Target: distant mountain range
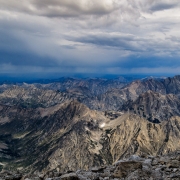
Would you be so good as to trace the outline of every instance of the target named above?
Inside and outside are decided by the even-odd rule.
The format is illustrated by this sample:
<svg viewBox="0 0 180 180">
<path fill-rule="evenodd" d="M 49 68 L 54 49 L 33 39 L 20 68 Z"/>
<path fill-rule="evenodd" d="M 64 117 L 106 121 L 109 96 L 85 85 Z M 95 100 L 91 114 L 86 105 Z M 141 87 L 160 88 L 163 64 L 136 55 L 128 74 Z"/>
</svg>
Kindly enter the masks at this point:
<svg viewBox="0 0 180 180">
<path fill-rule="evenodd" d="M 175 151 L 180 148 L 179 137 L 180 139 L 180 76 L 176 76 L 169 78 L 155 78 L 151 77 L 132 81 L 125 78 L 105 79 L 98 78 L 88 79 L 62 78 L 55 81 L 48 80 L 32 83 L 1 83 L 0 89 L 0 169 L 20 169 L 26 171 L 61 169 L 63 171 L 67 171 L 81 169 L 87 169 L 93 166 L 108 165 L 112 164 L 124 157 L 128 157 L 133 154 L 142 155 L 160 155 Z"/>
</svg>

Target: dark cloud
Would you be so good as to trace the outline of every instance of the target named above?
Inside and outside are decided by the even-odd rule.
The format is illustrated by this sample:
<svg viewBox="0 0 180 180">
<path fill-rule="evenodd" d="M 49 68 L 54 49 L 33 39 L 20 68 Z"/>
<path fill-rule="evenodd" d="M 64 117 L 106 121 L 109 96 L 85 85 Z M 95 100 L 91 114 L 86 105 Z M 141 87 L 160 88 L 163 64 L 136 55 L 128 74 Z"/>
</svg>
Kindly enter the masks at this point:
<svg viewBox="0 0 180 180">
<path fill-rule="evenodd" d="M 168 68 L 172 70 L 175 66 L 180 67 L 179 59 L 180 55 L 180 35 L 179 31 L 180 25 L 179 18 L 179 6 L 180 2 L 177 0 L 136 0 L 105 0 L 101 1 L 91 0 L 79 0 L 75 1 L 69 0 L 19 0 L 18 3 L 13 0 L 0 0 L 0 72 L 20 71 L 23 69 L 25 73 L 29 70 L 44 72 L 80 73 L 84 72 L 91 73 L 117 73 L 121 72 L 126 73 L 132 72 L 147 71 L 153 72 L 158 71 L 163 72 L 163 68 L 168 72 Z"/>
<path fill-rule="evenodd" d="M 31 52 L 22 52 L 24 51 L 19 52 L 5 51 L 0 51 L 0 57 L 1 57 L 0 61 L 0 65 L 3 64 L 10 64 L 16 66 L 31 66 L 48 67 L 56 67 L 58 64 L 50 57 L 42 57 L 35 54 Z"/>
<path fill-rule="evenodd" d="M 159 57 L 155 56 L 151 55 L 153 56 L 142 56 L 138 57 L 132 56 L 129 57 L 124 59 L 123 61 L 117 62 L 114 66 L 123 68 L 127 69 L 138 68 L 155 68 L 168 67 L 175 68 L 180 66 L 180 64 L 179 57 L 170 57 L 164 58 L 166 57 Z"/>
<path fill-rule="evenodd" d="M 74 1 L 70 0 L 63 1 L 65 0 L 26 0 L 22 0 L 18 3 L 11 0 L 7 1 L 1 0 L 0 1 L 1 6 L 0 9 L 7 9 L 5 10 L 24 12 L 29 14 L 40 15 L 50 17 L 73 17 L 83 15 L 105 15 L 110 13 L 119 8 L 116 6 L 118 5 L 115 0 L 105 0 L 101 2 L 99 2 L 95 0 L 78 0 Z"/>
<path fill-rule="evenodd" d="M 143 50 L 139 47 L 138 46 L 138 40 L 132 35 L 117 35 L 111 34 L 113 35 L 106 33 L 108 34 L 100 34 L 94 35 L 82 36 L 74 39 L 74 41 L 96 45 L 98 46 L 113 47 L 123 50 L 132 51 L 141 51 Z M 74 38 L 70 38 L 68 39 L 72 39 Z"/>
<path fill-rule="evenodd" d="M 153 11 L 160 11 L 164 10 L 171 9 L 177 6 L 177 4 L 173 3 L 166 3 L 160 2 L 162 3 L 157 3 L 151 6 L 150 10 Z"/>
<path fill-rule="evenodd" d="M 11 31 L 12 30 L 7 30 L 1 29 L 0 32 L 0 64 L 9 64 L 17 66 L 38 66 L 53 67 L 57 66 L 57 62 L 51 57 L 45 56 L 47 55 L 41 56 L 34 52 L 29 48 L 27 44 L 20 39 L 15 36 Z"/>
<path fill-rule="evenodd" d="M 70 37 L 72 36 L 66 37 L 66 38 L 71 41 L 79 42 L 84 44 L 88 44 L 107 49 L 115 49 L 123 51 L 127 51 L 130 52 L 129 57 L 128 55 L 129 59 L 132 52 L 135 56 L 155 56 L 159 53 L 163 54 L 162 55 L 162 56 L 167 57 L 167 53 L 174 54 L 178 51 L 179 47 L 177 47 L 174 43 L 174 37 L 172 37 L 165 39 L 156 38 L 148 37 L 138 37 L 134 35 L 131 34 L 105 33 L 94 34 L 90 33 L 89 34 L 77 37 Z M 178 43 L 177 40 L 176 38 L 176 43 Z"/>
</svg>

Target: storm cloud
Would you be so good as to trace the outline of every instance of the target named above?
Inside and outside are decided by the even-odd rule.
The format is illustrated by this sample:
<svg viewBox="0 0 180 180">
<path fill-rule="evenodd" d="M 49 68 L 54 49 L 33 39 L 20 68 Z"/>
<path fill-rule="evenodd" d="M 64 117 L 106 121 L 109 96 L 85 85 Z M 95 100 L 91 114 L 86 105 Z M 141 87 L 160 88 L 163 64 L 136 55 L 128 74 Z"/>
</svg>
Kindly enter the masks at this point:
<svg viewBox="0 0 180 180">
<path fill-rule="evenodd" d="M 180 2 L 177 0 L 136 0 L 105 0 L 101 1 L 91 0 L 79 0 L 75 1 L 69 0 L 21 0 L 17 1 L 11 0 L 6 1 L 0 0 L 0 71 L 4 73 L 20 71 L 24 73 L 28 71 L 32 72 L 49 72 L 100 73 L 104 74 L 145 73 L 167 73 L 178 74 L 180 67 L 180 30 Z"/>
</svg>

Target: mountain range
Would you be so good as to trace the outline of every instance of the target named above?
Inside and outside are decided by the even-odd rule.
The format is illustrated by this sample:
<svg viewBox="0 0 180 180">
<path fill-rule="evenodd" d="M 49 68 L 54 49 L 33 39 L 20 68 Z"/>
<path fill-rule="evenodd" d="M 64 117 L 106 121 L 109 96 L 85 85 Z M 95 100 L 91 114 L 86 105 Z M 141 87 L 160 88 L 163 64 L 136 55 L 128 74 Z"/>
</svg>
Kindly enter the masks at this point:
<svg viewBox="0 0 180 180">
<path fill-rule="evenodd" d="M 44 171 L 55 169 L 60 169 L 60 171 L 74 171 L 78 169 L 88 169 L 94 166 L 111 165 L 123 158 L 127 158 L 134 154 L 146 156 L 151 155 L 164 155 L 171 152 L 177 151 L 180 147 L 179 139 L 180 137 L 180 76 L 176 76 L 165 78 L 148 78 L 131 81 L 123 77 L 114 79 L 103 79 L 99 78 L 89 79 L 62 78 L 56 81 L 43 81 L 31 83 L 12 83 L 8 84 L 4 83 L 0 84 L 0 169 L 18 169 L 25 172 Z"/>
</svg>

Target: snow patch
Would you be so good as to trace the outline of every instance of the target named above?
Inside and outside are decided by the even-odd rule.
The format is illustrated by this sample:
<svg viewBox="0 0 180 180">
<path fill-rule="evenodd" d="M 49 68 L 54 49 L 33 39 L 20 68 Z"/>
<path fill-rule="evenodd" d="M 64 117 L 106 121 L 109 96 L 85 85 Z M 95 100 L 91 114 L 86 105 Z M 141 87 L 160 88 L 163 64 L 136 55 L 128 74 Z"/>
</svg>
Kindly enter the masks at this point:
<svg viewBox="0 0 180 180">
<path fill-rule="evenodd" d="M 107 124 L 103 123 L 100 125 L 100 128 L 106 127 L 104 126 Z"/>
</svg>

